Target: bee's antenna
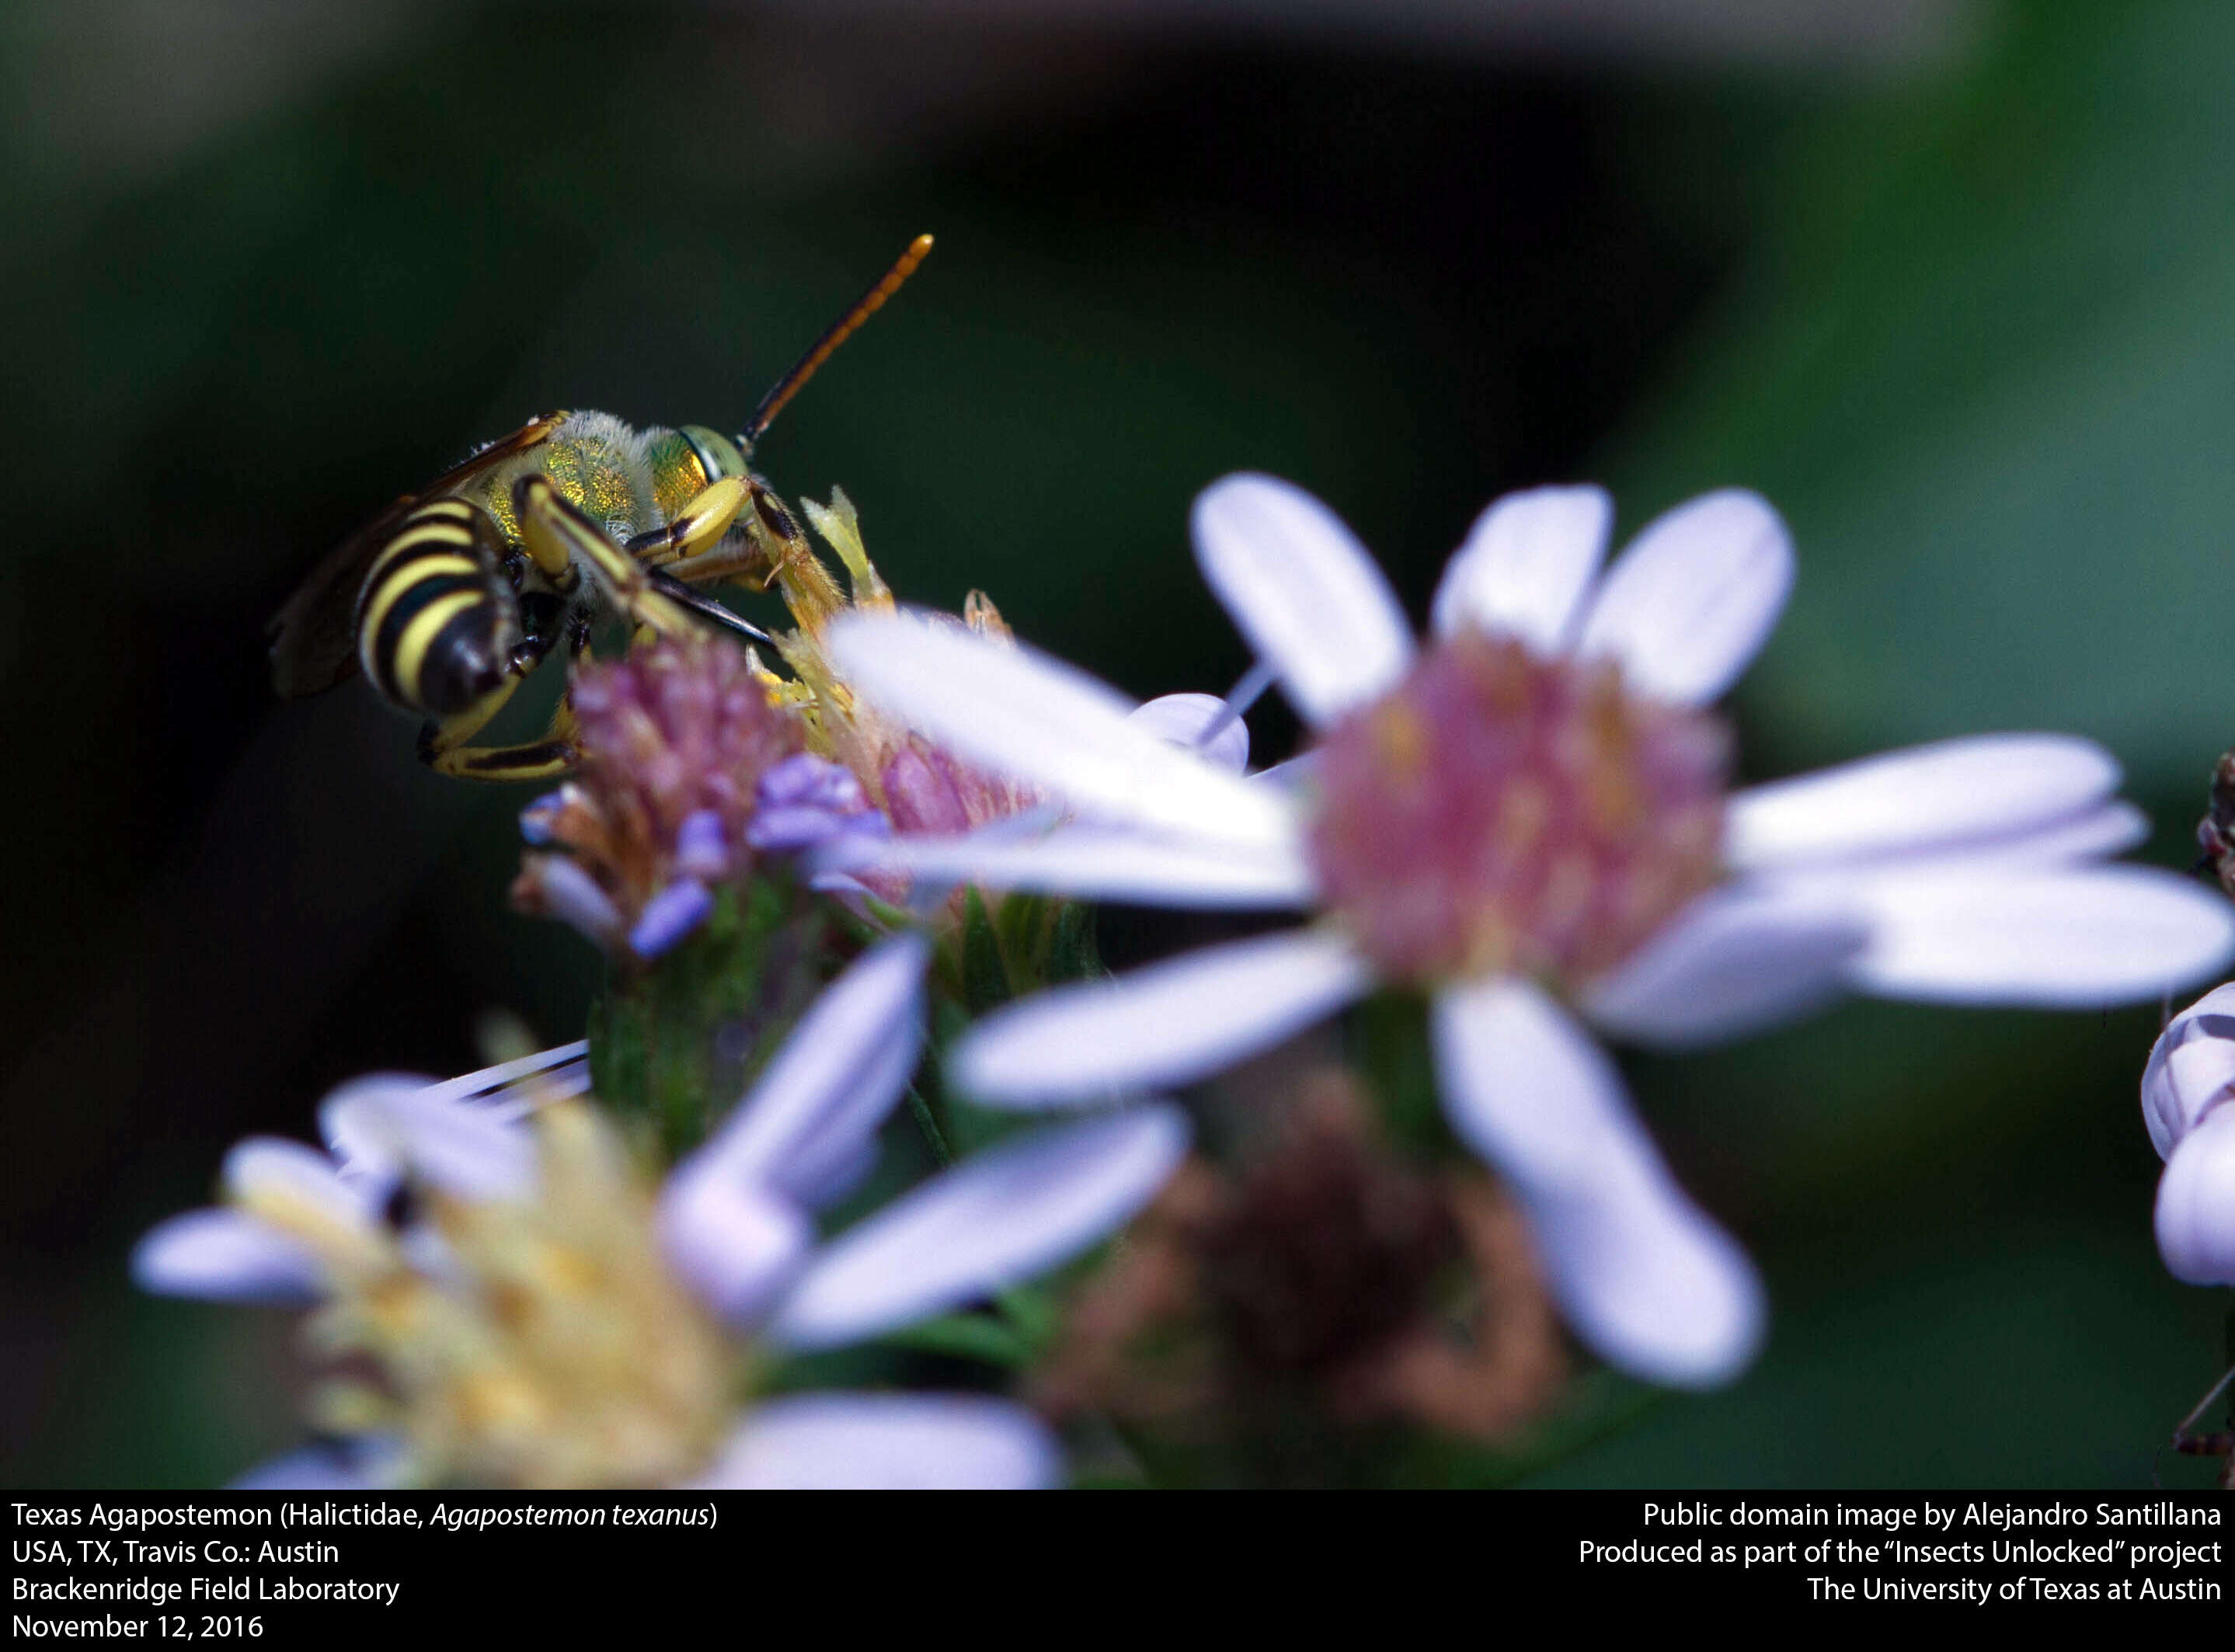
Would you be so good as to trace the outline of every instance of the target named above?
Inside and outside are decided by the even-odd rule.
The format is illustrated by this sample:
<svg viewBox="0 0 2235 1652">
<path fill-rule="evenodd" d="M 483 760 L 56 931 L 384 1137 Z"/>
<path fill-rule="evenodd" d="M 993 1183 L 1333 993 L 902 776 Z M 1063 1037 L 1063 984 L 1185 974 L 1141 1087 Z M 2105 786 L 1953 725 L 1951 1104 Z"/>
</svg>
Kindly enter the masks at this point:
<svg viewBox="0 0 2235 1652">
<path fill-rule="evenodd" d="M 748 454 L 783 409 L 842 343 L 882 305 L 914 272 L 933 247 L 934 237 L 927 233 L 915 237 L 905 252 L 839 320 L 825 331 L 796 364 L 764 395 L 739 436 L 739 444 Z"/>
</svg>

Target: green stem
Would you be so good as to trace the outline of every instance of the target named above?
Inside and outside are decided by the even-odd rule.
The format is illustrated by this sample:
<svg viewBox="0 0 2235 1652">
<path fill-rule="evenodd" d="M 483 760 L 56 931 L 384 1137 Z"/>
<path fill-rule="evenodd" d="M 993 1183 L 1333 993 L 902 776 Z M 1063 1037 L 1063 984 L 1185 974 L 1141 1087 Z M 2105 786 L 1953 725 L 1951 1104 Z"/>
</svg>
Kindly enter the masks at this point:
<svg viewBox="0 0 2235 1652">
<path fill-rule="evenodd" d="M 942 1169 L 954 1164 L 954 1157 L 931 1106 L 912 1082 L 906 1090 L 907 1098 L 912 1115 L 929 1145 L 938 1164 Z"/>
</svg>

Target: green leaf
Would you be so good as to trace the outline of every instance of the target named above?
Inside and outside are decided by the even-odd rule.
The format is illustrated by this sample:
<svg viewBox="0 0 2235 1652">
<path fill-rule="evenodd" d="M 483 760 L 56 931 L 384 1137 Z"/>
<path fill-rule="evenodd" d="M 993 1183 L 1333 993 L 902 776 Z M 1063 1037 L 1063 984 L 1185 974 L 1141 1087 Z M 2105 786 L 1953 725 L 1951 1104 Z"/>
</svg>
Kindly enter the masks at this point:
<svg viewBox="0 0 2235 1652">
<path fill-rule="evenodd" d="M 1035 1348 L 1007 1325 L 989 1314 L 958 1314 L 940 1316 L 879 1339 L 887 1344 L 924 1352 L 952 1355 L 1013 1368 L 1031 1363 Z"/>
<path fill-rule="evenodd" d="M 962 970 L 965 1002 L 973 1014 L 980 1014 L 1008 1000 L 1012 993 L 999 940 L 979 888 L 973 884 L 965 891 L 965 912 L 962 938 Z"/>
</svg>

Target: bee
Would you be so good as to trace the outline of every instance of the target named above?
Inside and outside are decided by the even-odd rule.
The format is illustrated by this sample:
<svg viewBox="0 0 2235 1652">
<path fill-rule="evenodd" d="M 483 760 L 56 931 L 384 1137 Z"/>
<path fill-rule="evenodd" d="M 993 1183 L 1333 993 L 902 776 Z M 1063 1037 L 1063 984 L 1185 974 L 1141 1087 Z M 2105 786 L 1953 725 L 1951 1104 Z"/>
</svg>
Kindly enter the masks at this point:
<svg viewBox="0 0 2235 1652">
<path fill-rule="evenodd" d="M 541 736 L 511 746 L 473 744 L 525 680 L 555 650 L 580 658 L 600 614 L 617 610 L 638 632 L 672 634 L 703 624 L 766 642 L 766 635 L 697 587 L 760 574 L 764 582 L 810 553 L 795 516 L 750 464 L 760 436 L 822 364 L 914 272 L 933 244 L 924 234 L 774 384 L 733 439 L 704 425 L 638 429 L 601 411 L 554 411 L 533 419 L 389 508 L 328 555 L 269 624 L 274 685 L 284 698 L 323 692 L 359 670 L 392 705 L 423 718 L 418 756 L 438 773 L 487 780 L 541 780 L 568 771 L 577 760 L 572 705 L 563 697 Z"/>
</svg>

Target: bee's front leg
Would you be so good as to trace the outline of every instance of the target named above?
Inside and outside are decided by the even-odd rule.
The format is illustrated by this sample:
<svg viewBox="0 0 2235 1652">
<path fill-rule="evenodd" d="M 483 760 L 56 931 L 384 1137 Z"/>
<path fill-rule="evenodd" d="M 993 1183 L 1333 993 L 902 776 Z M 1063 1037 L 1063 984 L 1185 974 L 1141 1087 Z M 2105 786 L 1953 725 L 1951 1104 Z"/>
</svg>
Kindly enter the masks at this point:
<svg viewBox="0 0 2235 1652">
<path fill-rule="evenodd" d="M 694 557 L 717 546 L 727 534 L 750 497 L 750 484 L 738 477 L 724 477 L 708 485 L 685 504 L 667 526 L 631 537 L 622 548 L 645 567 L 657 568 Z"/>
</svg>

